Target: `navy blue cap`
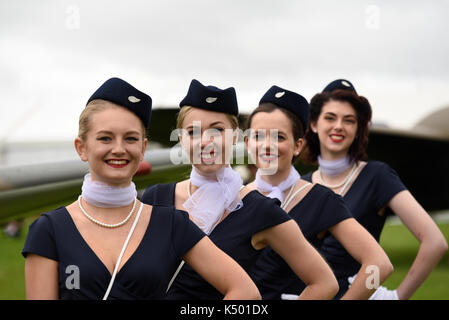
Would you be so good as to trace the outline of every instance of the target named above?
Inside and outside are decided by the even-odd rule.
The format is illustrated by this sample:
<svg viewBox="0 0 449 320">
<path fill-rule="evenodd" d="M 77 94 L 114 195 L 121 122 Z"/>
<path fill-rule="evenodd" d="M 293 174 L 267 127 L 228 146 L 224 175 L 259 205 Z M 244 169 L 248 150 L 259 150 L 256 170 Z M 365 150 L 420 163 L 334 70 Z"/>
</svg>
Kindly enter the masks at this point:
<svg viewBox="0 0 449 320">
<path fill-rule="evenodd" d="M 111 78 L 98 88 L 89 99 L 86 105 L 93 100 L 98 99 L 106 100 L 128 109 L 135 114 L 143 123 L 145 128 L 148 128 L 151 116 L 152 100 L 150 96 L 138 90 L 124 80 L 117 78 Z"/>
<path fill-rule="evenodd" d="M 195 79 L 193 79 L 190 84 L 186 97 L 180 102 L 179 107 L 190 106 L 207 110 L 212 111 L 226 113 L 238 116 L 238 107 L 235 89 L 232 87 L 225 89 L 220 89 L 214 86 L 205 86 Z"/>
<path fill-rule="evenodd" d="M 357 93 L 354 87 L 350 81 L 343 79 L 337 79 L 328 84 L 323 90 L 322 92 L 331 92 L 338 89 L 351 91 L 357 94 Z"/>
<path fill-rule="evenodd" d="M 269 102 L 274 104 L 281 108 L 287 109 L 298 117 L 302 123 L 304 129 L 307 128 L 310 113 L 308 101 L 304 97 L 299 94 L 279 87 L 274 84 L 264 95 L 260 100 L 259 105 L 266 102 Z"/>
</svg>

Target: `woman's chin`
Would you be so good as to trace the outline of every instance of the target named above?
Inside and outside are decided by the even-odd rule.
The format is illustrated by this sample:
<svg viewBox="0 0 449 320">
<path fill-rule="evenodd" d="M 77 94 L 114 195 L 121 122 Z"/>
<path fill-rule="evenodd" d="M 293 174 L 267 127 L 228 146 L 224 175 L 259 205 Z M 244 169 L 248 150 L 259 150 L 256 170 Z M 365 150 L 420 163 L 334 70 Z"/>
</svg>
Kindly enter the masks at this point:
<svg viewBox="0 0 449 320">
<path fill-rule="evenodd" d="M 277 171 L 277 170 L 279 166 L 279 162 L 277 161 L 263 161 L 259 160 L 256 164 L 257 168 L 262 170 Z"/>
<path fill-rule="evenodd" d="M 225 164 L 207 163 L 203 163 L 199 164 L 195 164 L 194 166 L 200 174 L 202 173 L 206 174 L 210 174 L 214 173 L 218 171 L 225 166 Z"/>
</svg>

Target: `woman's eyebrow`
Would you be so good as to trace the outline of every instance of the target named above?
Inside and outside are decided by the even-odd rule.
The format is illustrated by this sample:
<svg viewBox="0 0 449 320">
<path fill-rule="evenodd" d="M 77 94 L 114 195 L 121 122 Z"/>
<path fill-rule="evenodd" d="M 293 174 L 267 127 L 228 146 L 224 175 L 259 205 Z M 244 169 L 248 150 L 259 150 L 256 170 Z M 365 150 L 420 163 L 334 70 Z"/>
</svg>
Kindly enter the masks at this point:
<svg viewBox="0 0 449 320">
<path fill-rule="evenodd" d="M 331 112 L 325 112 L 325 115 L 337 116 L 335 113 Z M 345 117 L 352 117 L 356 118 L 356 115 L 351 114 L 347 114 L 347 115 L 342 116 Z"/>
<path fill-rule="evenodd" d="M 101 130 L 95 133 L 98 134 L 104 134 L 113 135 L 114 133 L 114 132 L 107 130 Z M 128 131 L 124 134 L 140 134 L 140 132 L 135 130 L 131 130 L 129 131 Z"/>
<path fill-rule="evenodd" d="M 98 134 L 108 134 L 112 135 L 113 133 L 113 132 L 106 130 L 101 130 L 95 133 Z"/>
<path fill-rule="evenodd" d="M 212 123 L 209 125 L 212 126 L 219 124 L 224 124 L 224 123 L 220 121 L 217 121 Z"/>
</svg>

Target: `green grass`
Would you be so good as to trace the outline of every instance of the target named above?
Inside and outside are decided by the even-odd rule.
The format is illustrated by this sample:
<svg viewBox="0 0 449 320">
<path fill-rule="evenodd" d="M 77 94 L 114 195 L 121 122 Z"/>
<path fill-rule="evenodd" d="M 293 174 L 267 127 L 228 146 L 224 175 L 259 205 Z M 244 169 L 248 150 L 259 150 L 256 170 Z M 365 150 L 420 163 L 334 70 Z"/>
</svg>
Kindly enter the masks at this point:
<svg viewBox="0 0 449 320">
<path fill-rule="evenodd" d="M 25 260 L 21 254 L 22 249 L 26 238 L 25 232 L 22 232 L 20 237 L 12 239 L 5 236 L 3 232 L 0 232 L 0 300 L 10 300 L 25 299 L 25 291 L 24 268 Z M 26 226 L 22 231 L 28 231 L 28 225 L 33 218 L 26 220 Z"/>
<path fill-rule="evenodd" d="M 26 218 L 22 234 L 18 239 L 12 239 L 5 237 L 1 231 L 0 236 L 0 299 L 25 299 L 24 266 L 25 260 L 20 253 L 24 243 L 28 226 L 35 218 Z M 408 230 L 403 225 L 391 225 L 387 224 L 384 229 L 381 238 L 381 244 L 389 256 L 395 268 L 394 272 L 386 281 L 384 285 L 391 289 L 396 288 L 406 275 L 416 255 L 418 248 L 418 242 Z M 449 300 L 449 256 L 447 253 L 423 284 L 412 297 L 412 299 L 440 299 Z M 449 224 L 438 224 L 444 234 L 446 239 L 449 239 Z"/>
</svg>

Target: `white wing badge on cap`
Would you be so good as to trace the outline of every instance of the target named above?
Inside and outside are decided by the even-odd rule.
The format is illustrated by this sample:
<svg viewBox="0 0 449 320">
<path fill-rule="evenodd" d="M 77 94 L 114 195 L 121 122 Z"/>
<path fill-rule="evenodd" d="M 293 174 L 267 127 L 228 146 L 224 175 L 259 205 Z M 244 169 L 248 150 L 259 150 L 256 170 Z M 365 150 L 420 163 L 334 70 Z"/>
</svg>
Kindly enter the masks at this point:
<svg viewBox="0 0 449 320">
<path fill-rule="evenodd" d="M 205 101 L 208 103 L 212 103 L 216 101 L 218 99 L 215 97 L 207 97 Z"/>
<path fill-rule="evenodd" d="M 276 98 L 280 98 L 286 93 L 283 91 L 281 92 L 277 92 L 275 95 Z"/>
<path fill-rule="evenodd" d="M 130 102 L 135 103 L 139 102 L 142 100 L 134 96 L 129 96 L 128 99 Z"/>
<path fill-rule="evenodd" d="M 342 82 L 341 80 L 341 84 L 342 84 L 347 87 L 351 87 L 351 86 L 348 82 L 343 80 Z"/>
</svg>

